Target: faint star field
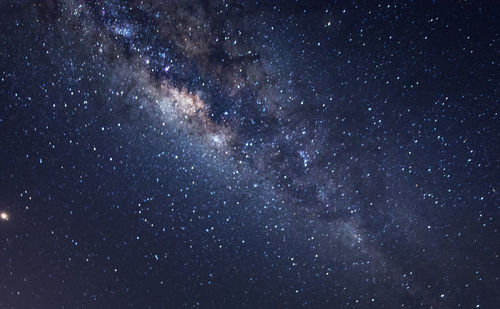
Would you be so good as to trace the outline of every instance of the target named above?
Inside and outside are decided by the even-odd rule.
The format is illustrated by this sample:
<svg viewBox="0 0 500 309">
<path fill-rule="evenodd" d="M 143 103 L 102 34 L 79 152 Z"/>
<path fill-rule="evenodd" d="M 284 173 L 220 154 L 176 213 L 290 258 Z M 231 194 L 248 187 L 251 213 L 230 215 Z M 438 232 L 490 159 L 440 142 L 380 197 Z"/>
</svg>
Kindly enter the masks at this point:
<svg viewBox="0 0 500 309">
<path fill-rule="evenodd" d="M 3 267 L 0 271 L 0 308 L 453 308 L 496 308 L 500 306 L 499 225 L 500 142 L 499 103 L 499 5 L 494 2 L 393 2 L 373 3 L 310 1 L 51 1 L 6 1 L 0 5 L 0 98 L 0 248 Z"/>
</svg>

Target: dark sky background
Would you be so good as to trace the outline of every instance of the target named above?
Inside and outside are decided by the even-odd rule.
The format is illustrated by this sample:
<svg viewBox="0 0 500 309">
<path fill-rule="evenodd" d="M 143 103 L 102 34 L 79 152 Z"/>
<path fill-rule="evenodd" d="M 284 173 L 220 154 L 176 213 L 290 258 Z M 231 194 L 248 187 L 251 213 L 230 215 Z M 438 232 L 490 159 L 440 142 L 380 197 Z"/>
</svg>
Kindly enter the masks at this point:
<svg viewBox="0 0 500 309">
<path fill-rule="evenodd" d="M 0 308 L 9 308 L 393 308 L 500 308 L 500 243 L 499 230 L 500 138 L 499 73 L 500 7 L 497 1 L 397 1 L 393 2 L 247 1 L 1 1 L 0 8 Z"/>
</svg>

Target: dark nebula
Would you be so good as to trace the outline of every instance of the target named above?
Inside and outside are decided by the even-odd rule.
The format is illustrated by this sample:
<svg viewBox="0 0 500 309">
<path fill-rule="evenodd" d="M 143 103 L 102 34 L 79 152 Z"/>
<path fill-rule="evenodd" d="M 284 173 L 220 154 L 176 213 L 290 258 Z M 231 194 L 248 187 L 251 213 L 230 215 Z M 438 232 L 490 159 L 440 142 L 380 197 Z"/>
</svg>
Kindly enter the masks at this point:
<svg viewBox="0 0 500 309">
<path fill-rule="evenodd" d="M 423 1 L 367 2 L 277 1 L 3 1 L 0 5 L 0 262 L 0 308 L 299 308 L 500 308 L 500 245 L 499 228 L 500 140 L 499 119 L 500 5 L 494 1 L 463 1 L 451 3 Z"/>
</svg>

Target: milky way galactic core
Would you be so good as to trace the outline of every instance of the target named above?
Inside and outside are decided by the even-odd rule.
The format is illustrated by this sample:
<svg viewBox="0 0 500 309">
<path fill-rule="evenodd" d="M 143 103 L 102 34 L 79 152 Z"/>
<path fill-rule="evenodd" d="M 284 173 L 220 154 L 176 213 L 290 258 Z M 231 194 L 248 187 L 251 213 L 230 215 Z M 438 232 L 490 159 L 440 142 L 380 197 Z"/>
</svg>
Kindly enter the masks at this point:
<svg viewBox="0 0 500 309">
<path fill-rule="evenodd" d="M 499 184 L 500 180 L 499 66 L 500 6 L 497 2 L 389 2 L 377 3 L 310 1 L 3 1 L 0 5 L 0 189 L 0 308 L 178 308 L 182 307 L 223 308 L 500 308 Z"/>
</svg>

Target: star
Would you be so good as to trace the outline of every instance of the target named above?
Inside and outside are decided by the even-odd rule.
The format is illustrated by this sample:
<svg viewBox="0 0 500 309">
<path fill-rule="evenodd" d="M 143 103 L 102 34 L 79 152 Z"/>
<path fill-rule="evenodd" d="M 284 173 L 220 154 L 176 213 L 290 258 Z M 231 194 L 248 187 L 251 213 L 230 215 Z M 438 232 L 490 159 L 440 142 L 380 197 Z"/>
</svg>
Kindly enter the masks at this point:
<svg viewBox="0 0 500 309">
<path fill-rule="evenodd" d="M 0 215 L 0 219 L 3 221 L 7 221 L 9 220 L 9 216 L 6 212 L 2 212 Z"/>
</svg>

